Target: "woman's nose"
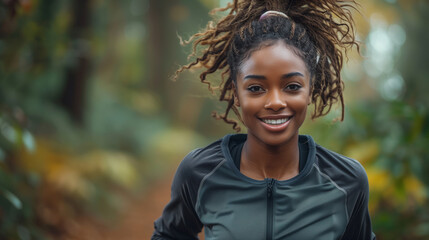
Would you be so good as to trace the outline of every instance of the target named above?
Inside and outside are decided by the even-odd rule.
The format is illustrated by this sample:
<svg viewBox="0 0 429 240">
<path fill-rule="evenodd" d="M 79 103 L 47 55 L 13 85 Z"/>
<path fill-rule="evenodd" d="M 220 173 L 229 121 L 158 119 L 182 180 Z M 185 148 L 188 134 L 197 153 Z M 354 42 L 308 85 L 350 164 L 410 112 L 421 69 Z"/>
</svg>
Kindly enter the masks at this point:
<svg viewBox="0 0 429 240">
<path fill-rule="evenodd" d="M 265 108 L 270 109 L 274 111 L 278 111 L 286 107 L 287 106 L 286 101 L 285 102 L 283 98 L 282 100 L 281 92 L 280 94 L 278 91 L 273 91 L 267 95 L 267 100 L 265 106 Z"/>
</svg>

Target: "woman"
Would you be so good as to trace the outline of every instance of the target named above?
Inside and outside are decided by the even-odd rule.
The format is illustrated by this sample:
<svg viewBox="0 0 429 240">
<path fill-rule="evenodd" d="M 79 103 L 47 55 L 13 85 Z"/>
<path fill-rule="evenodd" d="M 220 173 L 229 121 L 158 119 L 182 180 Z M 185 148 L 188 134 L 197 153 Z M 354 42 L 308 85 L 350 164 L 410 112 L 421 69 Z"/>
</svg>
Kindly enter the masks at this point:
<svg viewBox="0 0 429 240">
<path fill-rule="evenodd" d="M 227 79 L 221 86 L 220 100 L 229 102 L 225 114 L 215 116 L 239 129 L 236 122 L 227 118 L 231 108 L 247 128 L 247 134 L 228 135 L 204 148 L 194 150 L 186 156 L 178 168 L 172 186 L 171 200 L 164 210 L 163 214 L 155 223 L 155 231 L 151 239 L 196 239 L 203 226 L 206 239 L 374 239 L 368 212 L 368 183 L 365 171 L 358 161 L 343 156 L 317 145 L 310 136 L 299 135 L 299 129 L 305 119 L 308 104 L 314 103 L 313 118 L 326 115 L 336 101 L 341 103 L 344 117 L 343 84 L 340 74 L 343 58 L 342 49 L 357 45 L 353 33 L 352 19 L 348 7 L 353 8 L 355 2 L 327 0 L 319 1 L 246 1 L 236 0 L 224 10 L 230 10 L 229 14 L 216 24 L 209 24 L 205 32 L 194 35 L 194 46 L 206 46 L 201 55 L 193 62 L 179 70 L 189 69 L 197 65 L 208 68 L 200 76 L 202 82 L 210 84 L 205 78 L 209 74 L 222 69 Z"/>
</svg>

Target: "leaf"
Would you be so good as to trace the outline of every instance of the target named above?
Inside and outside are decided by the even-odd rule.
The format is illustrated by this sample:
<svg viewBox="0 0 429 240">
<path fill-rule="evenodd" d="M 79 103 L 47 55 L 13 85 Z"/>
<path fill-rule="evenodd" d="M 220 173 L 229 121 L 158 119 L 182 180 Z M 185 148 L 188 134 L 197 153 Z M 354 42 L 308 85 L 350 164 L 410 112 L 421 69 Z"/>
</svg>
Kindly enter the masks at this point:
<svg viewBox="0 0 429 240">
<path fill-rule="evenodd" d="M 9 200 L 15 208 L 20 209 L 22 208 L 22 203 L 20 199 L 14 194 L 11 192 L 6 190 L 4 193 L 5 198 Z"/>
<path fill-rule="evenodd" d="M 10 143 L 15 144 L 17 141 L 17 130 L 8 123 L 0 118 L 0 134 L 4 136 Z"/>
<path fill-rule="evenodd" d="M 35 142 L 35 141 L 32 135 L 29 131 L 25 130 L 24 129 L 22 136 L 22 141 L 27 150 L 31 152 L 34 152 L 36 147 Z"/>
</svg>

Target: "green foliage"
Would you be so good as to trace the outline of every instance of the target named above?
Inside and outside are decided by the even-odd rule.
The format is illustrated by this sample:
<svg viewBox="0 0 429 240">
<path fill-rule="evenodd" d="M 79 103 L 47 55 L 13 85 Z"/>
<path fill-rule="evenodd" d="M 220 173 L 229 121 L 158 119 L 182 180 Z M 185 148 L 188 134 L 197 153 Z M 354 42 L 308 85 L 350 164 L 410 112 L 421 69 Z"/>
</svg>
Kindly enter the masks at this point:
<svg viewBox="0 0 429 240">
<path fill-rule="evenodd" d="M 0 1 L 0 239 L 60 239 L 72 236 L 78 227 L 91 220 L 107 224 L 114 222 L 118 210 L 123 207 L 124 199 L 146 187 L 148 181 L 168 170 L 191 149 L 205 141 L 192 131 L 181 130 L 179 121 L 174 121 L 175 109 L 174 104 L 182 93 L 167 90 L 163 87 L 173 84 L 169 80 L 174 69 L 173 62 L 183 57 L 176 34 L 179 22 L 193 23 L 196 19 L 207 15 L 205 10 L 191 16 L 191 8 L 202 9 L 202 5 L 189 1 L 172 5 L 164 1 L 134 0 L 120 1 L 80 1 L 64 0 L 56 1 L 41 0 L 37 1 Z M 182 142 L 166 154 L 162 153 L 171 140 Z M 194 32 L 197 26 L 185 24 L 180 27 L 180 32 Z M 163 44 L 154 46 L 154 39 L 160 39 Z M 153 13 L 148 11 L 150 5 Z"/>
<path fill-rule="evenodd" d="M 29 133 L 27 129 L 23 128 L 15 118 L 11 116 L 3 109 L 0 116 L 0 220 L 0 238 L 4 239 L 8 239 L 12 238 L 17 239 L 42 239 L 41 230 L 35 223 L 34 206 L 33 204 L 37 190 L 40 186 L 37 176 L 22 172 L 13 160 L 11 154 L 19 149 L 30 152 L 34 151 L 35 147 L 33 136 Z"/>
</svg>

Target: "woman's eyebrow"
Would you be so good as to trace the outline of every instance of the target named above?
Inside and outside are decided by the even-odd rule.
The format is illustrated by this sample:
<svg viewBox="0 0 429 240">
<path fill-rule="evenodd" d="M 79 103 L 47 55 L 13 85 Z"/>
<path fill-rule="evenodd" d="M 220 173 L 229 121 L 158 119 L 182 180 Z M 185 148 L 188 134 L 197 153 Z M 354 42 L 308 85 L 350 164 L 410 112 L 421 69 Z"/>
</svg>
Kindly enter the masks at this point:
<svg viewBox="0 0 429 240">
<path fill-rule="evenodd" d="M 290 78 L 295 76 L 299 76 L 304 77 L 304 76 L 305 75 L 300 72 L 290 72 L 292 73 L 284 74 L 282 77 L 282 79 L 285 79 Z"/>
<path fill-rule="evenodd" d="M 304 77 L 304 75 L 300 72 L 293 72 L 285 74 L 280 78 L 285 79 L 290 78 L 295 76 L 299 76 Z M 266 80 L 266 77 L 262 75 L 247 75 L 243 78 L 244 80 L 249 79 L 253 79 Z"/>
<path fill-rule="evenodd" d="M 249 79 L 256 79 L 265 80 L 266 78 L 265 76 L 261 75 L 247 75 L 243 78 L 244 80 Z"/>
</svg>

